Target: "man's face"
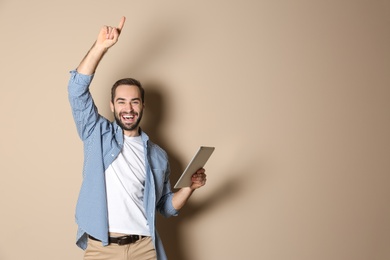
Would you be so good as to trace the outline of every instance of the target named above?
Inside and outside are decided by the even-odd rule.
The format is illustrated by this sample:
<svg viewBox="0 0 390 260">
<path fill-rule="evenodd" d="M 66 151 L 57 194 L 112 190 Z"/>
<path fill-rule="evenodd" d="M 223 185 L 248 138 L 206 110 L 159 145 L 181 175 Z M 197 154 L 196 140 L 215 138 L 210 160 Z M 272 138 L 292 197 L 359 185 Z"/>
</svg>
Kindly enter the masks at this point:
<svg viewBox="0 0 390 260">
<path fill-rule="evenodd" d="M 139 136 L 139 124 L 142 118 L 144 105 L 141 99 L 141 95 L 139 90 L 137 86 L 129 85 L 120 85 L 116 88 L 114 100 L 110 105 L 116 121 L 119 126 L 124 130 L 124 134 L 128 136 Z"/>
</svg>

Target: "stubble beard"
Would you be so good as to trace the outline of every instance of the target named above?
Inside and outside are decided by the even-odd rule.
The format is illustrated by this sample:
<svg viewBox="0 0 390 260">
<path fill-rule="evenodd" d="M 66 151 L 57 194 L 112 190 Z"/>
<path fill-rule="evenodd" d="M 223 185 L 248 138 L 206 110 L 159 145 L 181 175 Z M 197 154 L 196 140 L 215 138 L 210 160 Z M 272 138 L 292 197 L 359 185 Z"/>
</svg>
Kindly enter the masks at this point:
<svg viewBox="0 0 390 260">
<path fill-rule="evenodd" d="M 143 111 L 142 111 L 139 113 L 134 112 L 130 114 L 133 114 L 137 116 L 138 116 L 137 121 L 129 125 L 130 124 L 127 124 L 123 123 L 121 119 L 121 114 L 123 113 L 119 113 L 119 115 L 114 109 L 114 115 L 116 123 L 124 130 L 127 131 L 132 131 L 138 128 L 139 125 L 141 121 L 143 115 Z"/>
</svg>

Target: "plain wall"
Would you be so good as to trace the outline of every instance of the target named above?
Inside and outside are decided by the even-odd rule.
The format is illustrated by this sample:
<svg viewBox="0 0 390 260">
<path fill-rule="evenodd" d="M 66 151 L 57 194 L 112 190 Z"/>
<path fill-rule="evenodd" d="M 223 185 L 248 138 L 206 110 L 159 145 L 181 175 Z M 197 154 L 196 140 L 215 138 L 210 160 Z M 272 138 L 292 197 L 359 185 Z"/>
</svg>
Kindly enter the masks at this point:
<svg viewBox="0 0 390 260">
<path fill-rule="evenodd" d="M 123 77 L 135 77 L 143 83 L 147 91 L 145 117 L 141 127 L 169 153 L 172 170 L 171 183 L 175 182 L 199 145 L 213 145 L 217 148 L 206 166 L 208 177 L 207 185 L 195 193 L 179 217 L 167 219 L 159 218 L 158 225 L 168 256 L 174 260 L 264 259 L 271 260 L 390 260 L 390 101 L 390 2 L 385 0 L 363 1 L 256 0 L 160 1 L 74 1 L 20 1 L 2 0 L 0 4 L 0 56 L 1 170 L 0 193 L 0 260 L 7 260 L 59 260 L 82 259 L 82 251 L 75 246 L 76 229 L 74 211 L 81 182 L 82 144 L 77 135 L 67 98 L 68 72 L 76 67 L 89 49 L 102 25 L 117 25 L 122 15 L 128 18 L 119 41 L 103 59 L 92 84 L 92 92 L 101 113 L 111 119 L 109 107 L 109 90 L 114 81 Z"/>
</svg>

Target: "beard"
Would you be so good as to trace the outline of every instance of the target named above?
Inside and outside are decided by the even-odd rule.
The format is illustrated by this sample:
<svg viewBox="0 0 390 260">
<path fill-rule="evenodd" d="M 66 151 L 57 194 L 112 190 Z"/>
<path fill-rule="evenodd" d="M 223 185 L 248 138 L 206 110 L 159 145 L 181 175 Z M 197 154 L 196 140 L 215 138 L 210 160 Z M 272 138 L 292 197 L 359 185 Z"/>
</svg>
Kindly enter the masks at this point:
<svg viewBox="0 0 390 260">
<path fill-rule="evenodd" d="M 116 123 L 120 126 L 123 130 L 130 131 L 137 129 L 141 121 L 143 114 L 143 110 L 138 113 L 134 112 L 128 113 L 120 113 L 118 114 L 114 109 L 114 115 Z M 137 119 L 134 123 L 129 124 L 122 121 L 122 115 L 125 114 L 131 114 L 139 117 Z"/>
</svg>

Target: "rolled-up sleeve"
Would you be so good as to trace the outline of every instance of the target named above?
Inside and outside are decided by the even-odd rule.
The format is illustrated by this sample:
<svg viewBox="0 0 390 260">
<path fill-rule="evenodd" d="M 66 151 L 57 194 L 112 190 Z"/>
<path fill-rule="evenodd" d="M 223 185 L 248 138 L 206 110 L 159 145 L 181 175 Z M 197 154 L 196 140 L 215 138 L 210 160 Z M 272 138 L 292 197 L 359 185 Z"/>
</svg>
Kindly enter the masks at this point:
<svg viewBox="0 0 390 260">
<path fill-rule="evenodd" d="M 89 136 L 93 129 L 99 117 L 98 110 L 95 105 L 90 92 L 89 87 L 92 81 L 94 75 L 89 75 L 79 74 L 76 70 L 72 70 L 68 85 L 68 96 L 72 111 L 72 113 L 77 129 L 79 135 L 82 140 L 84 140 Z"/>
</svg>

